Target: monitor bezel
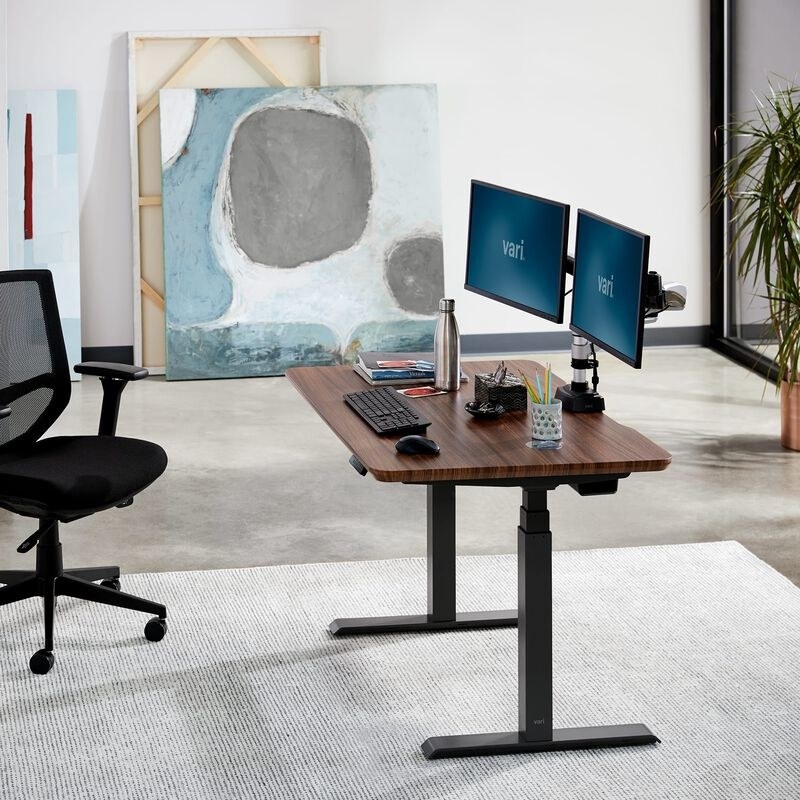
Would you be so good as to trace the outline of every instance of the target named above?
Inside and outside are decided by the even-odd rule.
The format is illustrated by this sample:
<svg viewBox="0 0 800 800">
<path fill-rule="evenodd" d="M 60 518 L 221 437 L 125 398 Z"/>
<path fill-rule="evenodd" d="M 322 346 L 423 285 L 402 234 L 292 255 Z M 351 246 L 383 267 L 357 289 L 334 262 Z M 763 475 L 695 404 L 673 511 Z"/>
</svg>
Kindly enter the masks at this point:
<svg viewBox="0 0 800 800">
<path fill-rule="evenodd" d="M 564 320 L 566 277 L 568 269 L 568 256 L 567 251 L 569 228 L 570 206 L 565 203 L 525 192 L 479 180 L 472 179 L 470 185 L 470 201 L 467 237 L 467 250 L 464 289 L 544 319 L 561 324 Z M 563 225 L 561 241 L 561 250 L 562 254 L 559 281 L 559 293 L 558 312 L 554 315 L 475 286 L 469 283 L 469 274 L 473 218 L 473 206 L 474 194 L 476 186 L 492 189 L 534 200 L 558 207 L 563 210 Z"/>
<path fill-rule="evenodd" d="M 641 368 L 643 348 L 646 290 L 646 286 L 649 262 L 650 236 L 639 231 L 584 209 L 578 209 L 576 221 L 576 233 L 573 272 L 573 292 L 578 278 L 579 268 L 578 245 L 580 238 L 581 221 L 583 217 L 588 217 L 639 238 L 642 242 L 642 269 L 640 279 L 639 301 L 640 305 L 636 337 L 635 354 L 633 358 L 606 343 L 589 332 L 580 327 L 573 322 L 574 310 L 574 302 L 571 308 L 569 328 L 572 332 L 584 337 L 608 353 L 635 368 Z"/>
</svg>

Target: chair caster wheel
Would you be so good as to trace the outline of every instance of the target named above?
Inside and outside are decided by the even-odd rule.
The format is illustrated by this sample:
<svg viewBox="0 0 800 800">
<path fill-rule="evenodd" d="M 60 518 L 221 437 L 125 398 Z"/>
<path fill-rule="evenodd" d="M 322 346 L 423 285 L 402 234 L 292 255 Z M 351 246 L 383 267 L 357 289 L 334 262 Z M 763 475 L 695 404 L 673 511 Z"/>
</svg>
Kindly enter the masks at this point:
<svg viewBox="0 0 800 800">
<path fill-rule="evenodd" d="M 45 674 L 52 668 L 55 659 L 54 654 L 50 651 L 42 649 L 33 654 L 29 662 L 29 666 L 31 671 L 36 674 Z"/>
<path fill-rule="evenodd" d="M 112 589 L 118 591 L 120 590 L 121 586 L 120 580 L 116 578 L 112 578 L 108 579 L 105 579 L 100 582 L 100 586 Z"/>
<path fill-rule="evenodd" d="M 162 640 L 167 631 L 167 620 L 157 617 L 153 617 L 147 623 L 144 630 L 145 637 L 150 641 L 156 642 Z"/>
</svg>

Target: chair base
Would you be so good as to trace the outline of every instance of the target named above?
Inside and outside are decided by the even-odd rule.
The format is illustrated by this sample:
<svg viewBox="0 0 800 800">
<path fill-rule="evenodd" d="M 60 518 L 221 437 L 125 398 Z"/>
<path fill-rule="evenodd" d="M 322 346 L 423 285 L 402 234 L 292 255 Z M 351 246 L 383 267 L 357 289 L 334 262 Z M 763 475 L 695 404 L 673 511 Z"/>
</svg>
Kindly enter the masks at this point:
<svg viewBox="0 0 800 800">
<path fill-rule="evenodd" d="M 45 520 L 46 528 L 37 545 L 36 571 L 12 570 L 0 571 L 0 583 L 7 584 L 0 589 L 0 606 L 37 596 L 43 598 L 45 637 L 44 648 L 36 652 L 30 661 L 30 669 L 39 674 L 45 674 L 53 664 L 53 633 L 56 601 L 59 596 L 69 596 L 97 603 L 138 611 L 155 615 L 147 624 L 145 634 L 150 641 L 158 641 L 166 631 L 166 606 L 119 590 L 119 566 L 109 566 L 63 569 L 57 521 Z M 106 586 L 93 581 L 104 581 Z"/>
</svg>

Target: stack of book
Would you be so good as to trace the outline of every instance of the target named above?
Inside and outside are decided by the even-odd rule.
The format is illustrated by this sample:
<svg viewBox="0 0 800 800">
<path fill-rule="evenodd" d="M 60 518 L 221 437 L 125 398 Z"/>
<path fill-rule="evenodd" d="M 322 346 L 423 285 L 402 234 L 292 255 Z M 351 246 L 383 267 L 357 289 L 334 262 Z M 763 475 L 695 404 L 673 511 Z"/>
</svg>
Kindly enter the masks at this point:
<svg viewBox="0 0 800 800">
<path fill-rule="evenodd" d="M 392 385 L 396 384 L 411 385 L 432 384 L 434 380 L 433 353 L 391 353 L 372 351 L 360 352 L 357 362 L 353 365 L 354 371 L 371 385 Z"/>
<path fill-rule="evenodd" d="M 359 354 L 358 360 L 353 366 L 354 371 L 371 385 L 403 385 L 408 386 L 430 384 L 434 384 L 434 371 L 433 356 L 432 352 L 416 353 L 398 353 L 371 351 L 364 351 Z M 460 381 L 464 382 L 468 380 L 466 374 L 462 371 Z"/>
</svg>

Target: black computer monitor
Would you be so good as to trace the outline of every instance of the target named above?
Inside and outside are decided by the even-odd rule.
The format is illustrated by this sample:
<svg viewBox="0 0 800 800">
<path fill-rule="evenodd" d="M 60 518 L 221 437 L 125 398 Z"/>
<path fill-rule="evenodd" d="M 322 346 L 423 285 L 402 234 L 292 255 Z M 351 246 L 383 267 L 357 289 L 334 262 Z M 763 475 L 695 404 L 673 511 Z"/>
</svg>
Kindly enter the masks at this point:
<svg viewBox="0 0 800 800">
<path fill-rule="evenodd" d="M 635 368 L 641 368 L 645 304 L 645 295 L 648 267 L 650 236 L 641 233 L 583 210 L 578 210 L 573 275 L 572 306 L 570 329 Z"/>
<path fill-rule="evenodd" d="M 473 179 L 471 186 L 468 242 L 465 289 L 555 322 L 563 322 L 565 279 L 567 259 L 566 251 L 569 224 L 569 205 L 479 181 Z"/>
</svg>

